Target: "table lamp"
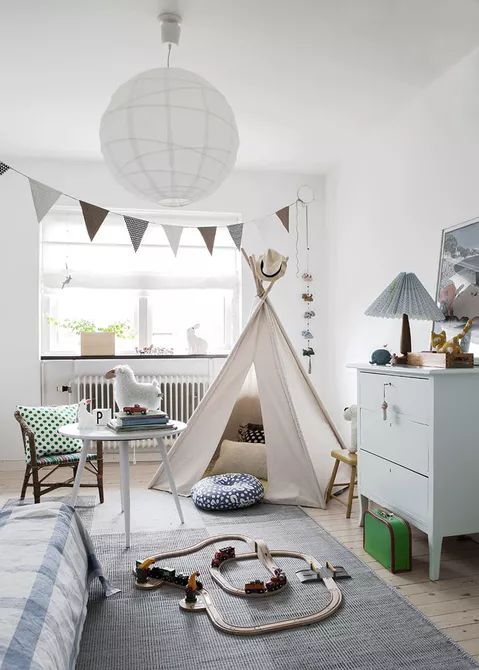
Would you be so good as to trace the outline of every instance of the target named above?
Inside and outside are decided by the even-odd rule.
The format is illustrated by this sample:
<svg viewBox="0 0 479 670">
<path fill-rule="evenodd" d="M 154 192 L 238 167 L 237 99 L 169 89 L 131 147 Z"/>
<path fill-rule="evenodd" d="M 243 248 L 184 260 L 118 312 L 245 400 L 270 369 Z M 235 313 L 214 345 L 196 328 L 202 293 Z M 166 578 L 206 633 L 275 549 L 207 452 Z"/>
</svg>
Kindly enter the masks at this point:
<svg viewBox="0 0 479 670">
<path fill-rule="evenodd" d="M 407 355 L 411 350 L 411 337 L 409 319 L 440 321 L 445 319 L 443 312 L 438 308 L 435 302 L 414 273 L 401 272 L 366 310 L 365 315 L 386 318 L 402 318 L 400 349 L 402 356 L 399 362 L 406 362 Z"/>
</svg>

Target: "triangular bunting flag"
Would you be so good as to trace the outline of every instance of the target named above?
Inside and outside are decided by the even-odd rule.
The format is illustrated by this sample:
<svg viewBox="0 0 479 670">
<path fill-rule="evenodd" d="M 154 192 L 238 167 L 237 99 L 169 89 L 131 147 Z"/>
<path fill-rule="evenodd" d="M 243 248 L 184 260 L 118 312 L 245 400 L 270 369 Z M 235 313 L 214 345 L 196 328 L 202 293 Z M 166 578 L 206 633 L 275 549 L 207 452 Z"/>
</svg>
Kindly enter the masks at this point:
<svg viewBox="0 0 479 670">
<path fill-rule="evenodd" d="M 109 211 L 86 202 L 80 201 L 81 206 L 86 227 L 91 241 L 93 240 L 104 220 L 109 213 Z"/>
<path fill-rule="evenodd" d="M 4 174 L 4 173 L 10 169 L 8 165 L 2 162 L 0 162 L 0 176 Z"/>
<path fill-rule="evenodd" d="M 163 225 L 164 230 L 171 248 L 176 257 L 177 253 L 183 229 L 181 226 L 177 226 Z"/>
<path fill-rule="evenodd" d="M 62 194 L 58 191 L 49 187 L 44 184 L 33 179 L 29 178 L 29 182 L 33 200 L 38 222 L 40 223 L 41 221 Z"/>
<path fill-rule="evenodd" d="M 287 231 L 289 232 L 289 206 L 287 206 L 275 212 L 278 217 Z"/>
<path fill-rule="evenodd" d="M 231 237 L 238 251 L 240 251 L 243 231 L 243 223 L 234 224 L 227 227 Z"/>
<path fill-rule="evenodd" d="M 147 228 L 150 222 L 143 220 L 126 216 L 123 216 L 124 220 L 126 224 L 130 237 L 133 247 L 136 253 L 140 246 L 142 239 Z"/>
<path fill-rule="evenodd" d="M 213 252 L 214 242 L 217 228 L 214 226 L 207 226 L 203 227 L 198 227 L 198 229 L 201 234 L 211 255 Z"/>
</svg>

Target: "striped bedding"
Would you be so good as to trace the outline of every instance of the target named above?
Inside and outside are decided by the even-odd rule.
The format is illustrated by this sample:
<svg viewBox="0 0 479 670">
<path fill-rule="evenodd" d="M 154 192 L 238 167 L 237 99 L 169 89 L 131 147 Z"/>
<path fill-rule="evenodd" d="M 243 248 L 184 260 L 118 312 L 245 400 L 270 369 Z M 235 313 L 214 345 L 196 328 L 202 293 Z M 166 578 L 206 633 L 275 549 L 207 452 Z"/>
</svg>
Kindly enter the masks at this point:
<svg viewBox="0 0 479 670">
<path fill-rule="evenodd" d="M 71 506 L 58 502 L 45 503 L 4 508 L 0 513 L 0 670 L 65 670 L 74 668 L 86 613 L 89 581 L 96 576 L 101 578 L 106 596 L 118 591 L 110 587 L 95 556 L 89 537 Z"/>
</svg>

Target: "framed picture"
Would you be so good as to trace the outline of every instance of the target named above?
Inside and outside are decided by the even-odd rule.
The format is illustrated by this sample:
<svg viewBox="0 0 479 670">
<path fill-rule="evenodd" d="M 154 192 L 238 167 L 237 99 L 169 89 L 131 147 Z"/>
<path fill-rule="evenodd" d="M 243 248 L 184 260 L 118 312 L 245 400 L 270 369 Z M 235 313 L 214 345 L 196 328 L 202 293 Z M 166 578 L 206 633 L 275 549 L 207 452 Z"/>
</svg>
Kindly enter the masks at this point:
<svg viewBox="0 0 479 670">
<path fill-rule="evenodd" d="M 479 358 L 479 218 L 443 230 L 438 276 L 436 298 L 437 302 L 445 316 L 445 322 L 434 322 L 434 330 L 438 332 L 445 329 L 448 340 L 460 332 L 468 319 L 475 319 L 472 328 L 461 341 L 461 346 L 464 352 L 474 353 L 475 358 Z"/>
</svg>

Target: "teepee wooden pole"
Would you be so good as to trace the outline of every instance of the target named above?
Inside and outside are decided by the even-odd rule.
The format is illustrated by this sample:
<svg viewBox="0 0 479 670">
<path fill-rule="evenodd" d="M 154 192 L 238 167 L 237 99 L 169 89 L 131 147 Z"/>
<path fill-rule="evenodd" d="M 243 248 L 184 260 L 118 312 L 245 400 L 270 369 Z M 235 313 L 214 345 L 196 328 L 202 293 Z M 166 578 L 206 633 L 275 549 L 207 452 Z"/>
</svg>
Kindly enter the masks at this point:
<svg viewBox="0 0 479 670">
<path fill-rule="evenodd" d="M 257 276 L 255 269 L 256 262 L 254 256 L 248 256 L 244 249 L 245 248 L 241 248 L 242 253 L 251 270 L 256 287 L 257 295 L 261 298 L 265 292 L 262 283 Z"/>
</svg>

